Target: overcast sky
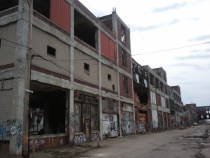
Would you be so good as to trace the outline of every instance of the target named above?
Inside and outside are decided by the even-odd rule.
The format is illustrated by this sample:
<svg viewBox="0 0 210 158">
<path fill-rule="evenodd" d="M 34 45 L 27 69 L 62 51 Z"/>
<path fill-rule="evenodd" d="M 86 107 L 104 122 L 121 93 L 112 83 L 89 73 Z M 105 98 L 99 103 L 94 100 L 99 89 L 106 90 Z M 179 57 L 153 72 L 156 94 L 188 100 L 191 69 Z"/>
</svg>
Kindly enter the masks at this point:
<svg viewBox="0 0 210 158">
<path fill-rule="evenodd" d="M 209 14 L 210 6 L 210 0 L 103 0 L 80 0 L 86 7 L 98 17 L 106 15 L 111 13 L 115 6 L 117 13 L 130 29 L 131 33 L 131 50 L 133 58 L 142 65 L 148 65 L 152 68 L 162 67 L 166 70 L 167 74 L 168 83 L 170 86 L 177 85 L 181 86 L 182 100 L 184 104 L 191 103 L 195 103 L 199 106 L 203 106 L 210 105 L 210 27 L 210 18 Z"/>
</svg>

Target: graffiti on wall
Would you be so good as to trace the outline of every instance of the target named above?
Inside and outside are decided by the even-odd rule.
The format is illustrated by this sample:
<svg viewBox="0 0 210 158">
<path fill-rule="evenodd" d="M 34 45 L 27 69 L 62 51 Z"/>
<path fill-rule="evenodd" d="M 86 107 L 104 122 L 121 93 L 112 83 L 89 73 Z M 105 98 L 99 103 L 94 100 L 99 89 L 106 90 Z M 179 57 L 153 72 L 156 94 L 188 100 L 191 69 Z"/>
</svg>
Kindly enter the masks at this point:
<svg viewBox="0 0 210 158">
<path fill-rule="evenodd" d="M 103 131 L 103 136 L 108 137 L 117 137 L 118 135 L 118 127 L 117 118 L 117 114 L 103 114 L 103 129 L 102 133 Z"/>
<path fill-rule="evenodd" d="M 37 148 L 35 149 L 39 149 L 41 147 L 39 146 L 45 144 L 45 140 L 40 138 L 41 139 L 38 138 L 36 139 L 32 139 L 29 141 L 29 145 L 30 149 Z"/>
<path fill-rule="evenodd" d="M 121 123 L 122 133 L 125 135 L 130 134 L 134 134 L 136 129 L 135 122 L 134 120 L 123 120 L 122 118 Z"/>
<path fill-rule="evenodd" d="M 18 149 L 22 146 L 23 138 L 23 121 L 21 120 L 11 119 L 9 119 L 0 123 L 0 135 L 2 135 L 2 141 L 6 141 L 7 137 L 11 137 L 10 136 L 15 138 L 16 140 L 16 145 Z"/>
<path fill-rule="evenodd" d="M 84 133 L 78 133 L 74 135 L 73 141 L 75 145 L 78 145 L 86 142 L 86 138 Z"/>
<path fill-rule="evenodd" d="M 135 122 L 133 118 L 133 113 L 125 111 L 124 110 L 123 115 L 121 121 L 121 127 L 123 135 L 132 134 L 134 134 L 136 130 L 136 127 Z"/>
<path fill-rule="evenodd" d="M 76 128 L 78 128 L 79 124 L 76 118 L 79 116 L 76 112 L 73 112 L 68 115 L 67 113 L 66 118 L 68 121 L 69 123 L 70 124 L 65 126 L 68 127 L 68 133 L 71 133 L 72 130 Z"/>
<path fill-rule="evenodd" d="M 0 124 L 0 134 L 2 137 L 2 141 L 5 142 L 6 140 L 6 128 L 2 125 L 4 124 Z"/>
<path fill-rule="evenodd" d="M 92 131 L 91 134 L 91 140 L 92 142 L 96 142 L 100 140 L 99 131 Z"/>
<path fill-rule="evenodd" d="M 145 133 L 146 131 L 145 123 L 140 121 L 140 122 L 136 124 L 136 125 L 137 130 L 136 128 L 137 132 L 141 133 Z"/>
</svg>

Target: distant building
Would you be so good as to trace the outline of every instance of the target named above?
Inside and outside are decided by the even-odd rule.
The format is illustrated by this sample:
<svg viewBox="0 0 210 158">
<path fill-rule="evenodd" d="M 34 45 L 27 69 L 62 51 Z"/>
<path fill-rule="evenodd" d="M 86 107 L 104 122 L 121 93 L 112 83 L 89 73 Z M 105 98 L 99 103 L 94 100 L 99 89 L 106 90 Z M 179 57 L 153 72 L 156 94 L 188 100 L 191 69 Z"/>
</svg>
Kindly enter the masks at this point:
<svg viewBox="0 0 210 158">
<path fill-rule="evenodd" d="M 192 124 L 196 122 L 197 124 L 198 122 L 198 117 L 197 108 L 195 103 L 191 103 L 193 104 L 187 104 L 184 106 L 185 118 L 186 125 L 189 126 L 194 125 Z"/>
<path fill-rule="evenodd" d="M 143 66 L 144 69 L 147 70 L 147 71 L 149 75 L 149 90 L 150 96 L 149 105 L 151 109 L 151 127 L 158 126 L 158 129 L 167 129 L 169 126 L 170 128 L 170 111 L 169 100 L 168 91 L 167 87 L 168 87 L 167 83 L 166 74 L 165 70 L 162 68 L 151 69 L 147 64 L 147 66 Z"/>
<path fill-rule="evenodd" d="M 170 98 L 170 103 L 171 119 L 171 123 L 172 127 L 179 126 L 183 126 L 184 124 L 184 115 L 182 99 L 181 94 L 181 90 L 180 86 L 176 85 L 178 86 L 171 86 L 169 87 L 170 91 L 169 89 L 170 95 L 169 94 Z"/>
<path fill-rule="evenodd" d="M 210 123 L 210 106 L 203 106 L 201 107 L 197 107 L 197 111 L 198 119 L 199 123 Z"/>
</svg>

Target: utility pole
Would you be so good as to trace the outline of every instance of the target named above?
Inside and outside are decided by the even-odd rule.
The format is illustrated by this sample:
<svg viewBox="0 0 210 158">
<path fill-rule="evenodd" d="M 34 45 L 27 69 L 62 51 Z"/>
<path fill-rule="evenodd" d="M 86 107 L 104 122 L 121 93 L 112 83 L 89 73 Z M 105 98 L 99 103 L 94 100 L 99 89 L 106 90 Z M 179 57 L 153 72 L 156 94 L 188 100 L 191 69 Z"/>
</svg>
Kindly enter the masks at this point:
<svg viewBox="0 0 210 158">
<path fill-rule="evenodd" d="M 25 83 L 25 90 L 23 114 L 23 150 L 22 154 L 23 158 L 29 158 L 29 143 L 28 132 L 29 120 L 28 122 L 29 116 L 29 103 L 30 87 L 31 73 L 31 69 L 32 45 L 32 26 L 33 8 L 33 0 L 27 0 L 29 7 L 29 16 L 28 21 L 29 19 L 28 26 L 28 51 L 26 55 L 26 60 Z"/>
</svg>

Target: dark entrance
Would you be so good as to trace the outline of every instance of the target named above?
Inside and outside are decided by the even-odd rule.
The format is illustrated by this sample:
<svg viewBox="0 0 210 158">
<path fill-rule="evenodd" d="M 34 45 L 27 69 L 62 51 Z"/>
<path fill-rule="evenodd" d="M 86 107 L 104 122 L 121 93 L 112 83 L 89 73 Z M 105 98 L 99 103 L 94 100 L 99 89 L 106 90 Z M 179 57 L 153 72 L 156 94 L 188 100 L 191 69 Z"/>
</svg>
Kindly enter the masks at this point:
<svg viewBox="0 0 210 158">
<path fill-rule="evenodd" d="M 66 101 L 66 95 L 67 91 L 68 90 L 57 87 L 49 85 L 36 82 L 32 82 L 31 85 L 31 89 L 33 92 L 30 96 L 30 103 L 29 108 L 30 112 L 29 117 L 29 135 L 51 134 L 65 133 L 65 121 Z"/>
</svg>

